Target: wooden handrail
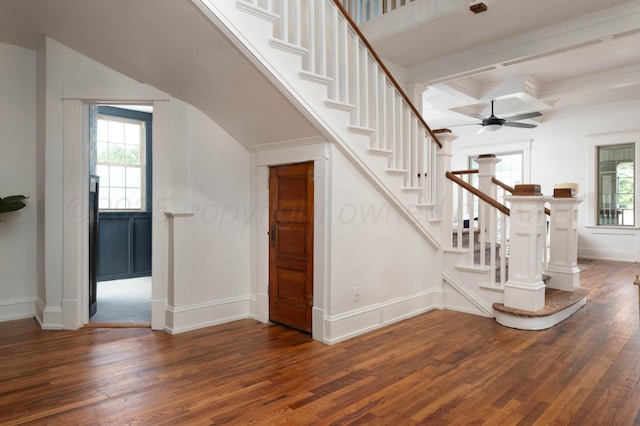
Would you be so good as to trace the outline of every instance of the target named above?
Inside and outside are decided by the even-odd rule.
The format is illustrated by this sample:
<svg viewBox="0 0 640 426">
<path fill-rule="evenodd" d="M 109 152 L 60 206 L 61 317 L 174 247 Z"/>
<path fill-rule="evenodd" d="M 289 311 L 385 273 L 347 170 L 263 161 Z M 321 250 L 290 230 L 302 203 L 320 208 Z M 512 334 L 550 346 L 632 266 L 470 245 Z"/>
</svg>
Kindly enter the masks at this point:
<svg viewBox="0 0 640 426">
<path fill-rule="evenodd" d="M 492 177 L 492 182 L 497 185 L 504 189 L 506 191 L 512 194 L 515 190 L 514 188 L 499 180 L 495 177 Z"/>
<path fill-rule="evenodd" d="M 515 190 L 514 188 L 506 184 L 494 177 L 492 177 L 492 179 L 493 183 L 499 186 L 505 190 L 506 191 L 512 194 L 516 191 Z M 551 214 L 551 210 L 545 207 L 544 210 L 546 215 L 550 216 Z"/>
<path fill-rule="evenodd" d="M 442 144 L 439 140 L 436 135 L 431 129 L 413 103 L 395 79 L 380 57 L 373 48 L 343 5 L 342 5 L 340 0 L 334 0 L 334 2 L 352 28 L 359 37 L 383 71 L 389 80 L 404 100 L 428 133 L 438 146 L 440 148 L 442 148 Z"/>
<path fill-rule="evenodd" d="M 471 169 L 467 170 L 463 170 L 453 171 L 450 173 L 456 174 L 454 175 L 472 174 L 476 174 L 480 171 L 477 169 Z"/>
<path fill-rule="evenodd" d="M 510 214 L 510 209 L 491 197 L 487 195 L 479 190 L 458 177 L 448 170 L 446 173 L 447 178 L 448 178 L 490 205 L 499 210 L 503 213 L 509 216 Z"/>
</svg>

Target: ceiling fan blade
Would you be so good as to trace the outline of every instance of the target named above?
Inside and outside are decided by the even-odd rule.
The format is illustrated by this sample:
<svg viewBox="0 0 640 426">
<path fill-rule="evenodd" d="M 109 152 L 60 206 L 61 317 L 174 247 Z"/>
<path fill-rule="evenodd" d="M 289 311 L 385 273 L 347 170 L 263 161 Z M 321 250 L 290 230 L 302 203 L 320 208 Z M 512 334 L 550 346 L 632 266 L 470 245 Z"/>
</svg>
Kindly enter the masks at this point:
<svg viewBox="0 0 640 426">
<path fill-rule="evenodd" d="M 479 114 L 467 114 L 471 117 L 472 117 L 482 120 L 486 118 L 486 117 L 483 116 Z"/>
<path fill-rule="evenodd" d="M 538 112 L 533 112 L 531 113 L 527 113 L 504 118 L 507 122 L 517 121 L 536 117 L 542 116 L 542 113 Z"/>
<path fill-rule="evenodd" d="M 482 125 L 482 123 L 470 123 L 466 124 L 462 124 L 454 125 L 444 126 L 444 128 L 457 127 L 465 126 L 469 126 Z"/>
<path fill-rule="evenodd" d="M 505 126 L 513 127 L 526 128 L 533 128 L 537 127 L 537 125 L 525 123 L 513 122 L 506 122 L 502 124 Z"/>
</svg>

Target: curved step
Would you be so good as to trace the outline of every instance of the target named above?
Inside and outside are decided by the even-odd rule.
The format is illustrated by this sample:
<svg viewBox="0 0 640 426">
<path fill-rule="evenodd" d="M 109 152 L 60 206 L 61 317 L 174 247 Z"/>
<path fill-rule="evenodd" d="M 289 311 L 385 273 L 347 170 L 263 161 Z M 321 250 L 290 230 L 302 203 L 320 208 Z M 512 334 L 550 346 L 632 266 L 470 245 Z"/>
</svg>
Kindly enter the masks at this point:
<svg viewBox="0 0 640 426">
<path fill-rule="evenodd" d="M 505 307 L 503 303 L 494 303 L 493 308 L 496 314 L 496 321 L 502 325 L 513 328 L 527 330 L 542 330 L 551 327 L 568 318 L 579 309 L 586 304 L 586 298 L 589 290 L 582 288 L 569 292 L 547 288 L 545 292 L 545 307 L 537 311 L 533 312 L 517 309 Z"/>
</svg>

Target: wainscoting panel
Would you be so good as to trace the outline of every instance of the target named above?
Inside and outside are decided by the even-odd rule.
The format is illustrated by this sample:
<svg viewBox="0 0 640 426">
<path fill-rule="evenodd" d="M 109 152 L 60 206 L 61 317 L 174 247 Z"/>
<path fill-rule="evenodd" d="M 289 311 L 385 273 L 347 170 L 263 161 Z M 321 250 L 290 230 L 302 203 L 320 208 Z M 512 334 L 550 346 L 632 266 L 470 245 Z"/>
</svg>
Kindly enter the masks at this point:
<svg viewBox="0 0 640 426">
<path fill-rule="evenodd" d="M 99 242 L 98 281 L 132 278 L 151 275 L 151 213 L 145 212 L 130 213 L 126 212 L 99 212 Z"/>
</svg>

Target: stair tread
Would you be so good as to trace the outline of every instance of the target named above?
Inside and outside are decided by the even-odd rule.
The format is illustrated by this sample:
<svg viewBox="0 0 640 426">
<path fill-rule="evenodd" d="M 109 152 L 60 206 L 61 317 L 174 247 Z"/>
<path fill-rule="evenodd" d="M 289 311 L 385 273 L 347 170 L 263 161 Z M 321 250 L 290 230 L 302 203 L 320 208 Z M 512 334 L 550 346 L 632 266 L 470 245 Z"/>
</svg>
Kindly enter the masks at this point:
<svg viewBox="0 0 640 426">
<path fill-rule="evenodd" d="M 587 296 L 588 290 L 584 288 L 579 288 L 573 292 L 569 292 L 560 290 L 547 288 L 545 292 L 545 307 L 535 312 L 506 307 L 501 303 L 494 303 L 493 308 L 497 311 L 505 313 L 513 316 L 533 318 L 538 317 L 544 317 L 553 315 L 575 304 Z"/>
<path fill-rule="evenodd" d="M 375 148 L 370 148 L 369 147 L 368 152 L 375 155 L 392 156 L 394 152 L 390 150 Z"/>
<path fill-rule="evenodd" d="M 376 130 L 372 128 L 355 125 L 349 125 L 349 130 L 360 133 L 368 134 L 372 134 L 376 132 Z"/>
</svg>

